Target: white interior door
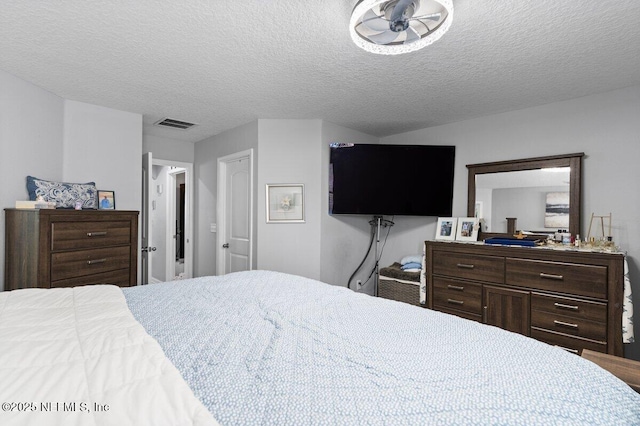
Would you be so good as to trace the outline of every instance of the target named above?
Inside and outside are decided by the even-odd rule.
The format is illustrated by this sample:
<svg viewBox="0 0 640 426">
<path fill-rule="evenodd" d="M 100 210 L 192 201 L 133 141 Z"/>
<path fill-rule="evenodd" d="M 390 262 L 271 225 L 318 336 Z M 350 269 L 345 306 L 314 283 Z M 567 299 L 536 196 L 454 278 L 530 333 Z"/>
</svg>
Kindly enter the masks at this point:
<svg viewBox="0 0 640 426">
<path fill-rule="evenodd" d="M 149 247 L 151 240 L 151 210 L 152 178 L 152 153 L 145 153 L 142 158 L 142 194 L 143 198 L 142 203 L 142 224 L 141 228 L 142 242 L 141 263 L 142 267 L 141 274 L 142 284 L 148 284 L 151 276 L 152 260 L 149 251 Z"/>
<path fill-rule="evenodd" d="M 253 192 L 252 177 L 252 151 L 247 151 L 222 158 L 218 160 L 219 172 L 218 200 L 223 201 L 219 203 L 218 216 L 219 227 L 218 241 L 218 274 L 222 274 L 246 270 L 250 270 L 252 266 L 252 229 L 253 215 L 252 196 Z"/>
</svg>

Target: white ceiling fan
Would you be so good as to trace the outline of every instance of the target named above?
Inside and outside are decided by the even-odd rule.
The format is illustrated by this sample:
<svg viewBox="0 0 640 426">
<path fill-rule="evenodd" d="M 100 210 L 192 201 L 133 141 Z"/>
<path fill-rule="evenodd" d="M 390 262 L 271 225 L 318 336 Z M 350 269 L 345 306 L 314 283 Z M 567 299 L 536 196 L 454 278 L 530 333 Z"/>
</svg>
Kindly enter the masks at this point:
<svg viewBox="0 0 640 426">
<path fill-rule="evenodd" d="M 451 0 L 360 0 L 356 5 L 352 13 L 350 30 L 352 38 L 358 46 L 373 53 L 388 54 L 398 54 L 417 50 L 432 43 L 441 37 L 448 29 L 452 21 L 453 11 Z"/>
</svg>

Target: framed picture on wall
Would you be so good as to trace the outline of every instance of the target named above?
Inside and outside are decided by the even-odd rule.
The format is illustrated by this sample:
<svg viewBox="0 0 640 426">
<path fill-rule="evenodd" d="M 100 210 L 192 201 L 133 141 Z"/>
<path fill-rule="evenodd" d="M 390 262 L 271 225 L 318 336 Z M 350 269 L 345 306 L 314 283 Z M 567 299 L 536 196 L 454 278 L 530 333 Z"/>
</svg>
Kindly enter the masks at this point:
<svg viewBox="0 0 640 426">
<path fill-rule="evenodd" d="M 475 217 L 463 217 L 458 219 L 458 223 L 455 240 L 460 241 L 477 241 L 479 229 L 479 218 Z"/>
<path fill-rule="evenodd" d="M 266 223 L 304 223 L 304 184 L 266 184 Z"/>
<path fill-rule="evenodd" d="M 438 219 L 435 238 L 437 240 L 447 240 L 451 241 L 455 240 L 457 223 L 458 219 L 454 217 L 440 217 Z"/>
<path fill-rule="evenodd" d="M 98 190 L 98 208 L 102 210 L 103 209 L 115 209 L 115 195 L 114 191 L 102 190 Z"/>
</svg>

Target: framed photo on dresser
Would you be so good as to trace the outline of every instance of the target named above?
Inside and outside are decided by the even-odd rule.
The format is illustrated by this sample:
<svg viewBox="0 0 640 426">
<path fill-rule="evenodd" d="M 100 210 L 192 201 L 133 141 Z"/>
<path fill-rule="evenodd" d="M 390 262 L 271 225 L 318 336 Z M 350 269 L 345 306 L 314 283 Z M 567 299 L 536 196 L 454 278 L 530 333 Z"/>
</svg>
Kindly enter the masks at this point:
<svg viewBox="0 0 640 426">
<path fill-rule="evenodd" d="M 456 235 L 456 231 L 458 220 L 458 218 L 452 217 L 440 217 L 438 219 L 435 238 L 437 240 L 446 240 L 451 241 L 455 240 Z"/>
<path fill-rule="evenodd" d="M 98 190 L 98 208 L 101 210 L 115 210 L 115 195 L 114 191 L 106 190 Z"/>
<path fill-rule="evenodd" d="M 458 219 L 458 223 L 455 240 L 460 241 L 477 241 L 478 237 L 479 225 L 479 218 L 475 217 L 462 217 Z"/>
</svg>

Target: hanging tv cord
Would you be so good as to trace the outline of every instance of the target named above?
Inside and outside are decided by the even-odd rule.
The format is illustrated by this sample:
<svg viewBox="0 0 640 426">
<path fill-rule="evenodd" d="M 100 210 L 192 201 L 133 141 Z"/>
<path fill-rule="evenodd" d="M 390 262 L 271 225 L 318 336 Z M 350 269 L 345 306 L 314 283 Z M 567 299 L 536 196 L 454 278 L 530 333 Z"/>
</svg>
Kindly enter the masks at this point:
<svg viewBox="0 0 640 426">
<path fill-rule="evenodd" d="M 362 267 L 369 255 L 375 238 L 375 259 L 374 266 L 366 280 L 362 285 L 363 286 L 368 283 L 374 273 L 375 273 L 374 286 L 374 295 L 377 296 L 378 288 L 378 276 L 379 262 L 390 231 L 390 227 L 395 223 L 391 220 L 384 219 L 384 217 L 375 215 L 369 222 L 371 229 L 371 236 L 368 249 L 364 257 L 349 279 L 347 287 L 350 289 L 351 282 L 357 273 Z M 380 236 L 380 231 L 381 227 L 388 228 L 381 250 L 379 250 Z"/>
<path fill-rule="evenodd" d="M 375 228 L 372 224 L 371 229 L 371 233 L 369 245 L 366 253 L 362 260 L 356 269 L 349 278 L 347 287 L 351 290 L 350 284 L 353 279 L 357 273 L 362 267 L 364 263 L 368 257 L 370 252 L 373 245 L 375 234 Z M 371 224 L 371 220 L 369 223 Z"/>
<path fill-rule="evenodd" d="M 392 226 L 395 225 L 393 221 L 384 219 L 382 216 L 375 216 L 374 218 L 377 222 L 376 244 L 375 251 L 376 252 L 375 263 L 373 270 L 371 272 L 367 281 L 370 279 L 371 275 L 375 273 L 374 280 L 374 296 L 378 297 L 378 292 L 379 262 L 382 256 L 382 251 L 383 251 Z M 380 237 L 380 230 L 381 226 L 387 228 L 387 232 L 381 249 L 379 251 Z"/>
</svg>

